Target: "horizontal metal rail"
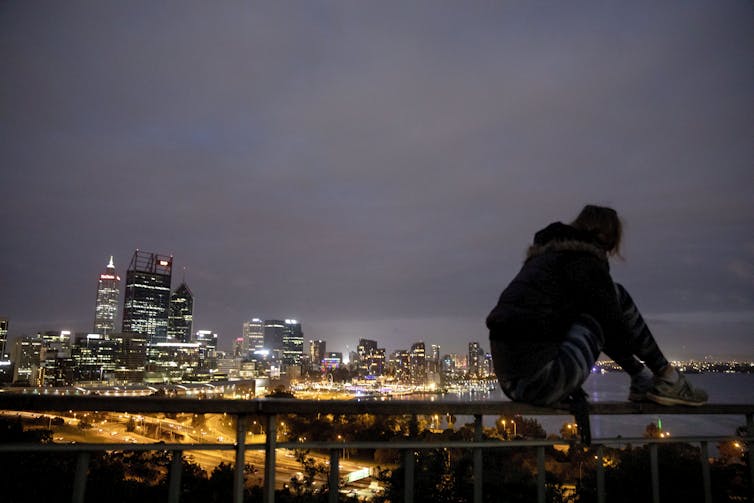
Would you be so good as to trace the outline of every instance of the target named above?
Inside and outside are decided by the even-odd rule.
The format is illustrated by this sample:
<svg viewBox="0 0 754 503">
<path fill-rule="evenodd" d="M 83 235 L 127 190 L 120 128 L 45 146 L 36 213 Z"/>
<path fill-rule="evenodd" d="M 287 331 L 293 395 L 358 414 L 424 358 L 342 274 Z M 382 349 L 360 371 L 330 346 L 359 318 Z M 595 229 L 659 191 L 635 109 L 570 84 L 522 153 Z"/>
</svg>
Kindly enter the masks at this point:
<svg viewBox="0 0 754 503">
<path fill-rule="evenodd" d="M 473 456 L 474 502 L 482 502 L 482 450 L 521 447 L 536 448 L 538 501 L 545 502 L 545 448 L 572 443 L 564 440 L 532 440 L 482 441 L 482 415 L 571 415 L 565 406 L 549 408 L 510 402 L 435 402 L 408 400 L 390 401 L 362 401 L 275 399 L 238 400 L 149 397 L 118 397 L 20 394 L 0 393 L 0 410 L 49 412 L 92 411 L 140 413 L 189 413 L 230 414 L 238 418 L 235 443 L 148 443 L 8 444 L 0 445 L 0 452 L 77 452 L 79 456 L 74 481 L 73 502 L 84 502 L 87 469 L 91 453 L 105 451 L 169 451 L 173 453 L 170 471 L 168 502 L 177 503 L 180 492 L 180 459 L 184 451 L 235 451 L 234 502 L 243 501 L 244 458 L 246 450 L 265 450 L 264 502 L 273 503 L 275 495 L 275 453 L 277 449 L 306 449 L 330 451 L 330 501 L 334 503 L 338 499 L 339 457 L 342 448 L 367 449 L 389 448 L 403 451 L 405 472 L 404 501 L 413 502 L 414 452 L 420 450 L 443 449 L 471 449 Z M 315 415 L 319 413 L 353 415 L 363 414 L 384 415 L 431 415 L 436 413 L 474 416 L 474 441 L 351 441 L 339 442 L 329 441 L 277 442 L 277 416 L 282 414 Z M 591 415 L 694 414 L 740 415 L 746 417 L 748 432 L 746 436 L 703 436 L 650 439 L 646 438 L 599 438 L 592 441 L 597 448 L 597 501 L 605 501 L 603 445 L 650 444 L 653 502 L 659 502 L 659 478 L 656 445 L 672 443 L 699 443 L 705 501 L 711 501 L 708 450 L 708 443 L 735 440 L 749 442 L 750 485 L 754 488 L 754 404 L 711 404 L 700 407 L 668 407 L 652 404 L 620 403 L 591 403 Z M 266 439 L 264 443 L 246 443 L 246 425 L 248 416 L 266 416 Z"/>
<path fill-rule="evenodd" d="M 0 393 L 0 410 L 44 411 L 91 410 L 113 412 L 151 412 L 218 413 L 255 415 L 284 414 L 289 413 L 307 415 L 320 413 L 337 414 L 420 415 L 446 412 L 458 415 L 571 415 L 567 405 L 551 407 L 545 407 L 507 401 L 439 401 L 413 400 L 307 400 L 275 398 L 264 398 L 249 400 L 146 397 L 114 397 L 87 395 L 49 395 L 14 393 Z M 699 407 L 677 406 L 666 406 L 650 403 L 616 402 L 597 402 L 589 405 L 591 415 L 698 414 L 744 415 L 754 413 L 754 404 L 707 404 Z"/>
</svg>

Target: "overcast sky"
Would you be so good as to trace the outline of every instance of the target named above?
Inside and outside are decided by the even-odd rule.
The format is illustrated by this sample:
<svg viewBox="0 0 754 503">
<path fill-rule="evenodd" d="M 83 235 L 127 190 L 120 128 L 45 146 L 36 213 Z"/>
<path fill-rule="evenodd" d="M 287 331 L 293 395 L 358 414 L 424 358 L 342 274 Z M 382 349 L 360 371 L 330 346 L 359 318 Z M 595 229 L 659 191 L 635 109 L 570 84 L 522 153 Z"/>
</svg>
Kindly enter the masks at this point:
<svg viewBox="0 0 754 503">
<path fill-rule="evenodd" d="M 325 339 L 330 352 L 354 348 L 359 337 L 373 338 L 390 351 L 420 340 L 441 345 L 443 352 L 465 352 L 468 340 L 489 348 L 484 319 L 519 266 L 534 232 L 554 220 L 570 221 L 585 203 L 612 204 L 626 220 L 625 262 L 614 263 L 613 275 L 631 291 L 670 358 L 713 356 L 754 358 L 754 10 L 748 1 L 439 2 L 331 1 L 211 2 L 93 1 L 2 1 L 0 9 L 0 314 L 9 317 L 11 336 L 59 329 L 92 330 L 97 276 L 112 256 L 123 278 L 134 249 L 174 255 L 174 288 L 184 276 L 195 295 L 195 329 L 214 329 L 226 348 L 249 317 L 300 319 L 307 339 Z"/>
</svg>

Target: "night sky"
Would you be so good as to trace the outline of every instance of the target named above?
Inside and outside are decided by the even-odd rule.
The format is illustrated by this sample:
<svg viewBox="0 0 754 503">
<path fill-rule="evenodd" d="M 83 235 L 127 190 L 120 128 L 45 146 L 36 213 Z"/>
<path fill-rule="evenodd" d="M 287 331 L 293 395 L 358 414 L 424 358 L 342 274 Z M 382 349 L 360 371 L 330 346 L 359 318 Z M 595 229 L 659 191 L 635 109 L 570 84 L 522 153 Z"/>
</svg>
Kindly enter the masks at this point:
<svg viewBox="0 0 754 503">
<path fill-rule="evenodd" d="M 626 221 L 624 260 L 613 263 L 614 276 L 631 291 L 669 357 L 754 357 L 754 8 L 747 1 L 467 2 L 386 2 L 316 1 L 282 2 L 0 1 L 0 314 L 9 317 L 11 337 L 47 330 L 91 331 L 97 279 L 111 255 L 122 278 L 134 249 L 174 255 L 174 288 L 184 276 L 195 295 L 195 329 L 214 329 L 227 349 L 248 318 L 295 318 L 302 321 L 306 339 L 326 339 L 330 351 L 353 349 L 359 337 L 374 338 L 390 351 L 419 340 L 442 345 L 442 352 L 465 352 L 468 340 L 489 348 L 484 319 L 519 266 L 534 232 L 554 220 L 571 221 L 585 203 L 612 205 Z"/>
</svg>

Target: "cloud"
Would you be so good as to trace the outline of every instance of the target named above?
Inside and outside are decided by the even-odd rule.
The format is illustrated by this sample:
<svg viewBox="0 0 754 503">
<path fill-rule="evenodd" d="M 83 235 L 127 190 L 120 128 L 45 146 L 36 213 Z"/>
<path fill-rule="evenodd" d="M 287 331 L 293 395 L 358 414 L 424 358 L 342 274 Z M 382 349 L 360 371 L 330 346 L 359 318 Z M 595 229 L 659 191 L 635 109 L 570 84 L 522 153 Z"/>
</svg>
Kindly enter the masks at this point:
<svg viewBox="0 0 754 503">
<path fill-rule="evenodd" d="M 368 324 L 376 338 L 386 326 L 410 326 L 415 335 L 462 347 L 518 268 L 532 233 L 552 220 L 570 220 L 586 201 L 614 205 L 627 220 L 626 260 L 612 269 L 640 302 L 655 311 L 697 312 L 752 308 L 751 261 L 740 250 L 752 250 L 752 89 L 754 69 L 750 64 L 751 11 L 740 5 L 703 2 L 687 5 L 640 3 L 605 6 L 579 3 L 546 8 L 528 4 L 379 3 L 227 4 L 185 3 L 182 8 L 139 2 L 10 3 L 0 18 L 0 53 L 7 66 L 0 84 L 0 184 L 5 188 L 0 224 L 9 237 L 0 248 L 0 308 L 18 325 L 56 328 L 56 320 L 79 319 L 77 329 L 89 329 L 95 276 L 110 253 L 123 271 L 134 248 L 174 254 L 197 298 L 197 322 L 231 339 L 247 316 L 294 316 L 316 328 L 340 320 Z M 403 343 L 389 328 L 384 330 L 387 347 Z"/>
</svg>

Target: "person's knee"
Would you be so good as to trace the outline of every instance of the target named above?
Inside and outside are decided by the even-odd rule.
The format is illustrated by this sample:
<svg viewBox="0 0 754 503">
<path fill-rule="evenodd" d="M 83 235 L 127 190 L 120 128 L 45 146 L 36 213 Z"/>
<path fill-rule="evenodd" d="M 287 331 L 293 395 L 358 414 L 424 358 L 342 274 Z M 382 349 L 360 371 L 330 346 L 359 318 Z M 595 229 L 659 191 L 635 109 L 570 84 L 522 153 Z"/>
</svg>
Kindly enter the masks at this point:
<svg viewBox="0 0 754 503">
<path fill-rule="evenodd" d="M 585 313 L 578 316 L 578 317 L 571 329 L 572 333 L 576 333 L 581 337 L 588 339 L 592 345 L 596 347 L 599 352 L 605 346 L 605 336 L 601 326 L 595 318 Z"/>
</svg>

